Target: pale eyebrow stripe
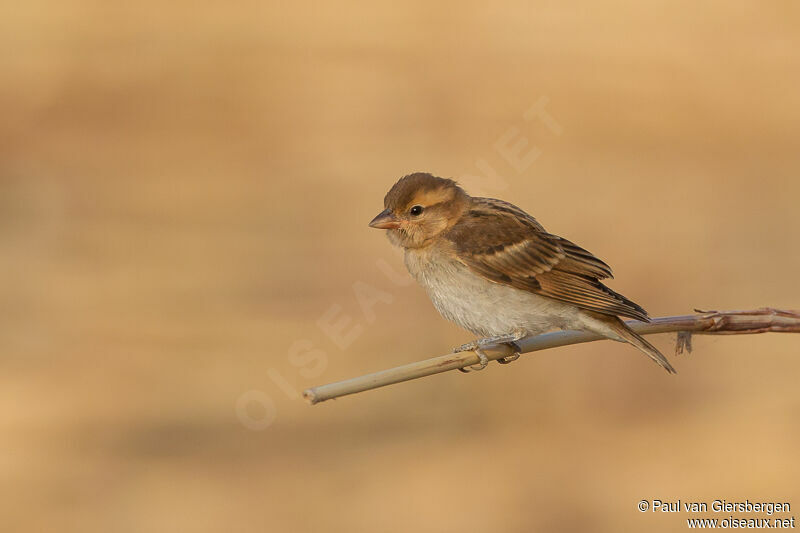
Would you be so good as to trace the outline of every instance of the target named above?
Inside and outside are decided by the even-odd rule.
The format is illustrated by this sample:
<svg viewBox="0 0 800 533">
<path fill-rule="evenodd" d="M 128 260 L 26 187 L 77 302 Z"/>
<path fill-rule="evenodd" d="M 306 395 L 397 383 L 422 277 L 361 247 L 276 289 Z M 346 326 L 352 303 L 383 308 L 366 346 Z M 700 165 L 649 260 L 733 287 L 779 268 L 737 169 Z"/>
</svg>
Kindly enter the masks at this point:
<svg viewBox="0 0 800 533">
<path fill-rule="evenodd" d="M 430 206 L 436 205 L 450 200 L 455 196 L 455 192 L 451 189 L 441 190 L 423 191 L 415 196 L 411 204 L 412 206 L 418 204 Z"/>
</svg>

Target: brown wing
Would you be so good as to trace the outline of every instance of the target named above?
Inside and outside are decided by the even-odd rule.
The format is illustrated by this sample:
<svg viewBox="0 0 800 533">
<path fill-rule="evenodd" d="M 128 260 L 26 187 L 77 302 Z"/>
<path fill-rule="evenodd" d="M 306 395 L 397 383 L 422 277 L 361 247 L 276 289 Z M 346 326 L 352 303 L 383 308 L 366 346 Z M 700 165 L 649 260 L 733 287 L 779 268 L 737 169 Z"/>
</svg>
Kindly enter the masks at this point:
<svg viewBox="0 0 800 533">
<path fill-rule="evenodd" d="M 475 272 L 489 280 L 566 302 L 582 308 L 610 315 L 621 315 L 645 321 L 649 320 L 643 308 L 603 285 L 599 280 L 613 277 L 609 266 L 586 250 L 565 239 L 545 232 L 543 227 L 532 217 L 512 204 L 493 199 L 473 198 L 472 209 L 445 235 L 453 244 L 460 260 Z"/>
</svg>

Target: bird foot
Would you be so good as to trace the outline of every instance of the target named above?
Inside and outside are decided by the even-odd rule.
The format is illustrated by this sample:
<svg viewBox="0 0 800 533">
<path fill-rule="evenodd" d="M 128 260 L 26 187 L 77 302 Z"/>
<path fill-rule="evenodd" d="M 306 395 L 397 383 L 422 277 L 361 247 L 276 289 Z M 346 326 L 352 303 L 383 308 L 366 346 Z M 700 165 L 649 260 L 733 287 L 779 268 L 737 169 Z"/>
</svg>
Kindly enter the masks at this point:
<svg viewBox="0 0 800 533">
<path fill-rule="evenodd" d="M 497 360 L 498 364 L 508 364 L 519 359 L 520 355 L 521 355 L 518 351 L 513 354 Z M 508 343 L 511 344 L 513 348 L 518 349 L 514 343 Z"/>
<path fill-rule="evenodd" d="M 465 373 L 482 370 L 488 365 L 489 360 L 482 350 L 483 347 L 499 344 L 508 344 L 516 353 L 497 360 L 499 364 L 507 364 L 514 361 L 520 357 L 519 347 L 514 342 L 525 336 L 523 332 L 518 332 L 510 334 L 483 338 L 464 344 L 453 349 L 454 353 L 469 351 L 474 351 L 480 360 L 480 364 L 458 369 Z"/>
<path fill-rule="evenodd" d="M 468 367 L 464 367 L 457 369 L 463 373 L 468 373 L 472 371 L 479 371 L 485 369 L 489 362 L 488 358 L 483 352 L 480 348 L 474 348 L 473 350 L 480 359 L 480 363 L 477 365 L 472 365 Z M 466 350 L 458 350 L 461 351 L 468 351 Z"/>
</svg>

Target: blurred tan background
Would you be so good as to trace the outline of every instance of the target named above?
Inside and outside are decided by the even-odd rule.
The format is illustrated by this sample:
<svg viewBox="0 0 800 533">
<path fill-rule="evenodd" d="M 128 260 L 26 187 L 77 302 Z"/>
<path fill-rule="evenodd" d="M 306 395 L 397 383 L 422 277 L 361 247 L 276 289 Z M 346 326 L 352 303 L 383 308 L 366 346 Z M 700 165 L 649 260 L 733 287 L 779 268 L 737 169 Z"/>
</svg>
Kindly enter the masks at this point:
<svg viewBox="0 0 800 533">
<path fill-rule="evenodd" d="M 382 234 L 366 227 L 397 177 L 419 169 L 454 178 L 521 205 L 552 231 L 572 239 L 612 264 L 617 278 L 609 284 L 660 317 L 705 308 L 799 307 L 800 11 L 794 2 L 503 3 L 265 3 L 32 1 L 5 6 L 0 21 L 0 295 L 0 519 L 4 531 L 421 531 L 673 531 L 686 529 L 685 515 L 641 514 L 635 506 L 643 498 L 787 500 L 800 509 L 799 336 L 695 337 L 695 353 L 673 360 L 680 374 L 670 377 L 630 347 L 605 342 L 548 351 L 476 374 L 449 373 L 309 407 L 298 396 L 304 388 L 437 355 L 473 337 L 440 318 L 420 288 L 391 282 L 379 265 L 404 268 Z M 515 167 L 502 150 L 524 139 L 520 154 L 540 154 Z M 560 134 L 525 112 L 543 101 Z M 354 293 L 354 285 L 381 300 L 364 312 Z M 343 340 L 326 334 L 319 320 L 341 324 Z M 675 339 L 664 334 L 653 341 L 669 354 Z"/>
</svg>

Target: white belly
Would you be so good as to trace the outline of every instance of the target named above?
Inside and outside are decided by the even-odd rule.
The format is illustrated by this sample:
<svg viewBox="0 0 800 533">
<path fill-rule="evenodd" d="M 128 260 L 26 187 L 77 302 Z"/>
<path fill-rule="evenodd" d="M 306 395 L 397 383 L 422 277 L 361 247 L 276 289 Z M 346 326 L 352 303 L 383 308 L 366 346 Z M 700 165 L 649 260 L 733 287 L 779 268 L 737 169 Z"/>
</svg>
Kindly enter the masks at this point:
<svg viewBox="0 0 800 533">
<path fill-rule="evenodd" d="M 581 322 L 577 308 L 558 301 L 487 280 L 471 272 L 466 266 L 455 260 L 431 262 L 429 253 L 408 249 L 405 255 L 406 266 L 411 274 L 427 291 L 435 307 L 445 318 L 474 333 L 485 337 L 520 332 L 529 335 L 537 335 L 557 328 L 569 329 L 581 327 Z"/>
</svg>

